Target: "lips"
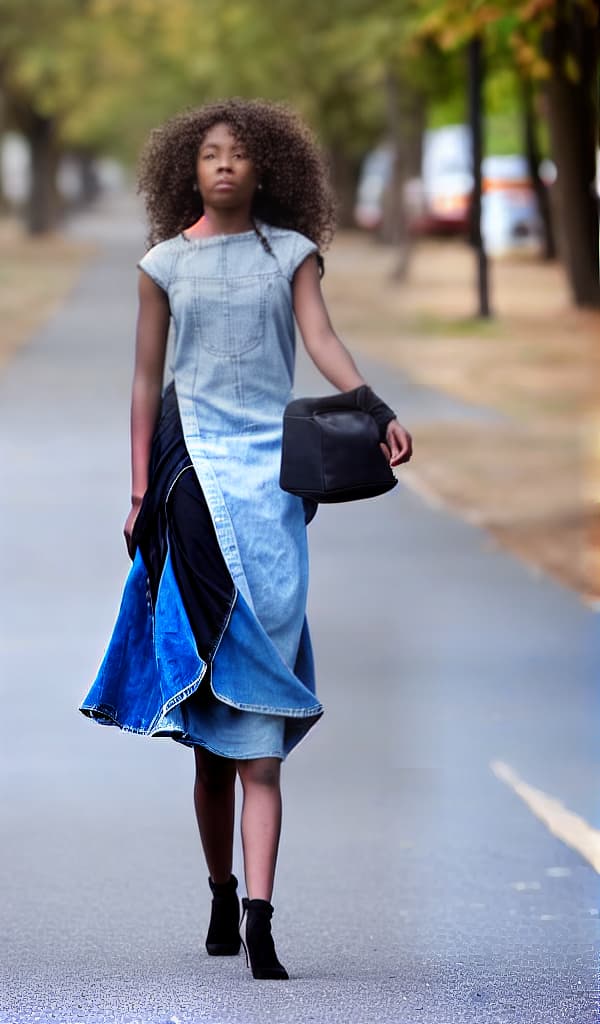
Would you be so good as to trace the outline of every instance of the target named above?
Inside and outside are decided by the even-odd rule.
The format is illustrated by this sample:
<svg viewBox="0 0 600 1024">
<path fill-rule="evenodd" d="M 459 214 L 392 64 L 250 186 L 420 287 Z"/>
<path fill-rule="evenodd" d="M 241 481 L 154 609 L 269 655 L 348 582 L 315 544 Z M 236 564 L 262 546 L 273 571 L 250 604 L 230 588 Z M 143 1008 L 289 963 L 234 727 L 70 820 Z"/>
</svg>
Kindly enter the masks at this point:
<svg viewBox="0 0 600 1024">
<path fill-rule="evenodd" d="M 214 189 L 218 191 L 230 191 L 235 187 L 233 182 L 228 180 L 220 180 L 215 183 Z"/>
</svg>

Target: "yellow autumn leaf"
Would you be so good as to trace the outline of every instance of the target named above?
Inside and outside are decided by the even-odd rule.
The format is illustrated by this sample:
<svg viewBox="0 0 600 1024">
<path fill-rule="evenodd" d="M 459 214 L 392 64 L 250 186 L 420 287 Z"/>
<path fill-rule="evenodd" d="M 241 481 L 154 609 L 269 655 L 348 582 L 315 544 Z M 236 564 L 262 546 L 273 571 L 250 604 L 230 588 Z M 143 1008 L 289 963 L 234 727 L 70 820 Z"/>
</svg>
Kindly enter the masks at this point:
<svg viewBox="0 0 600 1024">
<path fill-rule="evenodd" d="M 552 68 L 548 60 L 540 56 L 538 56 L 531 66 L 530 69 L 532 76 L 539 80 L 545 80 L 551 77 L 552 72 Z"/>
<path fill-rule="evenodd" d="M 555 7 L 555 0 L 527 0 L 519 9 L 518 13 L 519 17 L 522 21 L 527 23 L 538 17 L 543 13 L 549 11 L 554 11 Z"/>
<path fill-rule="evenodd" d="M 579 65 L 573 53 L 570 52 L 566 54 L 563 64 L 563 70 L 566 78 L 572 83 L 577 84 L 580 80 L 581 75 Z"/>
</svg>

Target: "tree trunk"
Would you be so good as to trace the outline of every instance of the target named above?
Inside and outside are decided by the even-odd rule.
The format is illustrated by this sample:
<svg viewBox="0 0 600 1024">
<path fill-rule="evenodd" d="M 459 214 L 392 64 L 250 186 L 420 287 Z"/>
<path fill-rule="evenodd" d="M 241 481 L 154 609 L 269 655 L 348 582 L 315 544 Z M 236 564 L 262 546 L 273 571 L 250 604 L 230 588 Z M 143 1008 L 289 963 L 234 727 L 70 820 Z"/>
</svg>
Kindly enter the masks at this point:
<svg viewBox="0 0 600 1024">
<path fill-rule="evenodd" d="M 425 125 L 425 106 L 423 98 L 406 80 L 402 80 L 390 69 L 386 75 L 385 84 L 388 132 L 394 148 L 392 179 L 384 198 L 384 211 L 382 233 L 383 239 L 397 247 L 399 258 L 392 275 L 395 280 L 405 280 L 408 275 L 414 242 L 411 232 L 410 219 L 405 196 L 406 182 L 421 175 L 422 141 Z"/>
<path fill-rule="evenodd" d="M 553 73 L 547 85 L 550 130 L 553 156 L 557 169 L 556 184 L 562 253 L 575 303 L 581 306 L 600 306 L 599 247 L 598 209 L 595 185 L 598 136 L 598 104 L 597 100 L 599 28 L 587 23 L 585 11 L 576 5 L 561 2 L 555 27 L 545 36 L 545 52 L 552 65 Z M 574 56 L 576 63 L 575 71 L 570 70 Z"/>
<path fill-rule="evenodd" d="M 556 258 L 556 247 L 548 191 L 539 174 L 540 156 L 537 140 L 532 84 L 530 79 L 523 78 L 521 82 L 524 145 L 530 176 L 536 199 L 543 230 L 543 255 L 545 260 L 552 260 Z"/>
<path fill-rule="evenodd" d="M 348 155 L 341 144 L 331 146 L 328 151 L 328 155 L 332 181 L 337 201 L 338 225 L 342 228 L 354 227 L 354 209 L 360 169 L 360 161 Z"/>
<path fill-rule="evenodd" d="M 0 215 L 7 213 L 9 208 L 9 204 L 6 195 L 4 185 L 3 162 L 2 158 L 3 154 L 3 150 L 4 136 L 6 124 L 5 103 L 2 95 L 0 92 Z"/>
<path fill-rule="evenodd" d="M 483 318 L 491 317 L 489 298 L 488 267 L 487 256 L 483 243 L 481 232 L 481 206 L 482 184 L 481 165 L 483 150 L 482 111 L 482 92 L 483 70 L 482 41 L 479 36 L 475 36 L 468 45 L 469 91 L 469 117 L 472 139 L 473 181 L 473 190 L 471 208 L 470 240 L 476 254 L 478 290 L 478 315 Z"/>
<path fill-rule="evenodd" d="M 59 153 L 56 141 L 56 128 L 54 119 L 31 112 L 26 129 L 27 138 L 30 146 L 31 166 L 30 192 L 26 212 L 26 224 L 28 232 L 33 235 L 41 234 L 50 231 L 56 226 L 59 216 L 60 206 L 56 183 L 56 177 Z"/>
<path fill-rule="evenodd" d="M 96 166 L 96 158 L 94 154 L 85 150 L 78 150 L 73 153 L 73 158 L 76 163 L 80 184 L 77 205 L 84 207 L 89 205 L 97 199 L 101 191 Z"/>
</svg>

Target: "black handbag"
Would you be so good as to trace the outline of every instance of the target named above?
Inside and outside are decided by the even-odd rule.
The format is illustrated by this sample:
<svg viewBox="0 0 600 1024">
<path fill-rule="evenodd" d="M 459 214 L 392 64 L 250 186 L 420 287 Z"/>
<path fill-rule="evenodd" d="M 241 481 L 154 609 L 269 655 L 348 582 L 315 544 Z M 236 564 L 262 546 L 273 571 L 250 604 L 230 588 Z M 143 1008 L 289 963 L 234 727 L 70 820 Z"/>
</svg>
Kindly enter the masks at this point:
<svg viewBox="0 0 600 1024">
<path fill-rule="evenodd" d="M 374 497 L 393 489 L 397 481 L 380 446 L 388 423 L 396 417 L 393 411 L 378 398 L 366 384 L 354 390 L 324 397 L 294 399 L 284 409 L 280 485 L 283 490 L 314 502 L 331 503 Z"/>
</svg>

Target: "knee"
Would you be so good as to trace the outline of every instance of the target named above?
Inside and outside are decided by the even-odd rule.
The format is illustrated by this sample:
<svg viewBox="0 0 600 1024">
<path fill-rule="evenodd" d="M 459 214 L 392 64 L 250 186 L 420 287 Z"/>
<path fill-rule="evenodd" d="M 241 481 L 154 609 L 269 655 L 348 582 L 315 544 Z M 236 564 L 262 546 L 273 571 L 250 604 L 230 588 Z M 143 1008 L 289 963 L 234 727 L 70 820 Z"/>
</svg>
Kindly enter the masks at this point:
<svg viewBox="0 0 600 1024">
<path fill-rule="evenodd" d="M 245 789 L 249 786 L 258 786 L 272 788 L 278 788 L 280 779 L 280 761 L 276 758 L 260 758 L 260 759 L 238 762 L 238 771 L 242 785 Z"/>
</svg>

